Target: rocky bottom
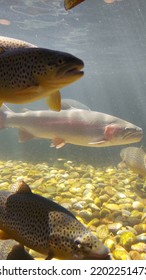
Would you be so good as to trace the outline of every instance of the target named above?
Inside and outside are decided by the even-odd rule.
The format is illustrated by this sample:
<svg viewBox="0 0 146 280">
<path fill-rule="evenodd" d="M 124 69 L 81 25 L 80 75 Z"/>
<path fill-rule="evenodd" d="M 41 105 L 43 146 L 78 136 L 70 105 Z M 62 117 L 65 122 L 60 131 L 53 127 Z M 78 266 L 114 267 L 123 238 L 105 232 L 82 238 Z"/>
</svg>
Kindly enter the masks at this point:
<svg viewBox="0 0 146 280">
<path fill-rule="evenodd" d="M 68 161 L 63 159 L 59 159 L 54 165 L 46 163 L 37 164 L 19 161 L 0 161 L 0 190 L 9 190 L 11 185 L 19 179 L 23 179 L 31 188 L 35 193 L 51 199 L 65 207 L 75 215 L 77 219 L 90 229 L 111 251 L 112 259 L 119 260 L 146 260 L 146 181 L 138 177 L 138 175 L 127 169 L 121 170 L 114 166 L 104 167 L 97 167 L 90 165 L 80 164 L 76 162 Z M 29 253 L 36 258 L 46 258 L 35 252 L 29 249 Z"/>
</svg>

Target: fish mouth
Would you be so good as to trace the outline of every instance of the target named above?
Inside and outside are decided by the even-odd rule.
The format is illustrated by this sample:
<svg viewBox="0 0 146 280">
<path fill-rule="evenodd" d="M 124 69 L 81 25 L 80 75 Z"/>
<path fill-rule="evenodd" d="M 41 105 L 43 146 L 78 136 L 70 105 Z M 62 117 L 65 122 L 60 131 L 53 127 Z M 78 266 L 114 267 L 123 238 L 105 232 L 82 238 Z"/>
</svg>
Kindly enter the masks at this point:
<svg viewBox="0 0 146 280">
<path fill-rule="evenodd" d="M 64 67 L 61 69 L 60 69 L 58 74 L 59 74 L 61 79 L 66 78 L 79 78 L 83 76 L 84 75 L 84 71 L 80 71 L 83 69 L 84 65 L 84 64 L 82 61 L 80 64 L 76 65 L 72 65 L 68 67 Z"/>
<path fill-rule="evenodd" d="M 87 255 L 82 259 L 95 260 L 110 260 L 111 258 L 111 253 L 109 249 L 110 248 L 105 247 L 102 251 L 103 252 L 98 252 L 100 251 L 96 252 L 96 250 L 94 253 L 94 251 Z"/>
<path fill-rule="evenodd" d="M 84 75 L 84 71 L 81 71 L 82 68 L 83 70 L 84 65 L 78 65 L 80 66 L 72 67 L 65 72 L 65 76 L 67 77 L 76 75 L 83 76 Z"/>
<path fill-rule="evenodd" d="M 133 139 L 134 140 L 141 141 L 143 137 L 143 130 L 140 128 L 137 129 L 133 131 L 129 129 L 129 133 L 128 130 L 124 137 L 125 140 Z"/>
<path fill-rule="evenodd" d="M 97 254 L 94 255 L 94 254 L 91 256 L 83 258 L 83 260 L 112 260 L 111 253 L 107 253 L 109 254 L 105 254 L 101 255 Z"/>
</svg>

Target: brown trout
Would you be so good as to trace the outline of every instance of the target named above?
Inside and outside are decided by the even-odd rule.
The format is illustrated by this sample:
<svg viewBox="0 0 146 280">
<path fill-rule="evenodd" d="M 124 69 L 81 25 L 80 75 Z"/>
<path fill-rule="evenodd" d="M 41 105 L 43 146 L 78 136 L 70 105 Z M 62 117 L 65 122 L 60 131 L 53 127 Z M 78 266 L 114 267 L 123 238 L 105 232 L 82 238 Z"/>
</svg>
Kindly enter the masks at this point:
<svg viewBox="0 0 146 280">
<path fill-rule="evenodd" d="M 47 103 L 49 107 L 53 110 L 60 111 L 61 107 L 61 98 L 59 90 L 64 87 L 70 84 L 79 79 L 83 76 L 83 71 L 81 71 L 84 65 L 82 60 L 70 54 L 58 51 L 40 48 L 33 47 L 24 48 L 14 48 L 13 50 L 9 50 L 5 51 L 0 54 L 0 107 L 3 102 L 18 104 L 31 102 L 47 97 Z"/>
<path fill-rule="evenodd" d="M 114 116 L 94 111 L 78 109 L 73 108 L 68 110 L 62 110 L 59 112 L 54 112 L 49 110 L 39 111 L 32 111 L 28 110 L 22 113 L 15 113 L 9 110 L 7 107 L 3 106 L 0 112 L 0 128 L 6 128 L 10 127 L 19 129 L 19 142 L 24 142 L 34 138 L 38 138 L 51 139 L 52 141 L 51 147 L 55 146 L 57 149 L 63 147 L 67 143 L 84 146 L 93 147 L 102 147 L 120 145 L 138 142 L 142 139 L 143 135 L 142 129 L 133 124 L 121 119 Z"/>
<path fill-rule="evenodd" d="M 57 258 L 58 259 L 103 259 L 108 257 L 109 253 L 109 249 L 102 244 L 86 227 L 77 220 L 73 214 L 63 207 L 47 198 L 32 193 L 28 185 L 22 181 L 18 181 L 12 188 L 14 192 L 0 192 L 0 239 L 13 239 L 23 245 L 47 256 L 47 259 Z"/>
<path fill-rule="evenodd" d="M 15 50 L 13 49 L 23 48 L 36 47 L 36 46 L 30 43 L 26 42 L 22 40 L 17 39 L 9 37 L 0 36 L 0 55 L 6 51 Z"/>
<path fill-rule="evenodd" d="M 129 168 L 136 173 L 144 177 L 146 176 L 146 154 L 142 148 L 134 147 L 126 147 L 128 148 L 123 148 L 120 153 L 120 155 L 122 159 L 122 161 L 118 166 L 122 168 L 124 167 L 128 167 Z"/>
</svg>

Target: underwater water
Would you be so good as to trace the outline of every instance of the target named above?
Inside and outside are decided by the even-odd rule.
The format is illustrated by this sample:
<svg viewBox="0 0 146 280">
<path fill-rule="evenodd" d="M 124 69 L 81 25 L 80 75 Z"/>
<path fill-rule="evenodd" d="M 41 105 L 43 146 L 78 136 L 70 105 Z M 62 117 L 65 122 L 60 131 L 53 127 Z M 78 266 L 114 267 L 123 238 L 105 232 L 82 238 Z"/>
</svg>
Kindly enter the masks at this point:
<svg viewBox="0 0 146 280">
<path fill-rule="evenodd" d="M 128 121 L 143 129 L 144 135 L 142 141 L 130 145 L 136 147 L 145 147 L 146 115 L 146 31 L 146 0 L 118 0 L 108 4 L 103 0 L 86 0 L 81 4 L 68 11 L 64 10 L 64 0 L 25 0 L 2 0 L 0 12 L 0 35 L 20 39 L 41 47 L 71 53 L 84 61 L 84 76 L 76 82 L 61 89 L 62 97 L 74 99 L 86 105 L 92 110 L 109 114 Z M 113 259 L 146 259 L 146 183 L 144 178 L 139 178 L 138 174 L 129 168 L 119 169 L 117 164 L 121 161 L 120 150 L 128 145 L 123 145 L 108 147 L 90 147 L 68 144 L 59 149 L 50 147 L 51 140 L 39 138 L 22 143 L 18 143 L 18 129 L 9 128 L 0 130 L 0 189 L 5 190 L 18 179 L 22 179 L 27 182 L 34 192 L 52 199 L 69 210 L 99 238 L 111 251 Z M 22 105 L 6 104 L 13 112 L 20 112 L 24 107 L 33 110 L 48 110 L 44 100 Z"/>
</svg>

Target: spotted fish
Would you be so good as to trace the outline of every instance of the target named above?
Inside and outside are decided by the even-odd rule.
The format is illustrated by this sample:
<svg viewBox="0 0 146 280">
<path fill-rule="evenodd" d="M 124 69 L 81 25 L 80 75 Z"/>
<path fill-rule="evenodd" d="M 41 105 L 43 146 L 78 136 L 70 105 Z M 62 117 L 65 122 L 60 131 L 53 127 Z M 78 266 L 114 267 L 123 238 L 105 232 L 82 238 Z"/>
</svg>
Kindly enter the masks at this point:
<svg viewBox="0 0 146 280">
<path fill-rule="evenodd" d="M 57 258 L 60 259 L 103 259 L 108 257 L 109 253 L 109 249 L 102 244 L 88 229 L 77 220 L 73 214 L 63 207 L 52 201 L 39 195 L 32 193 L 28 185 L 22 181 L 18 181 L 12 188 L 14 192 L 1 192 L 0 197 L 0 239 L 7 239 L 11 238 L 28 247 L 47 256 L 47 259 Z"/>
<path fill-rule="evenodd" d="M 132 147 L 126 147 L 128 148 L 123 148 L 120 153 L 120 155 L 122 159 L 122 162 L 117 165 L 121 168 L 127 167 L 134 171 L 136 173 L 144 177 L 146 176 L 146 154 L 143 149 L 144 148 Z"/>
<path fill-rule="evenodd" d="M 18 48 L 8 51 L 4 51 L 0 56 L 0 107 L 3 102 L 10 103 L 18 104 L 31 102 L 47 97 L 47 103 L 49 107 L 53 110 L 60 111 L 61 107 L 61 99 L 59 89 L 60 89 L 77 80 L 83 76 L 83 71 L 81 71 L 84 65 L 82 60 L 70 54 L 53 50 L 46 49 L 40 48 L 31 47 L 27 48 Z"/>
<path fill-rule="evenodd" d="M 26 42 L 25 41 L 9 37 L 1 36 L 0 37 L 0 54 L 4 53 L 6 51 L 15 50 L 13 49 L 23 48 L 36 47 L 36 46 L 30 43 Z"/>
</svg>

